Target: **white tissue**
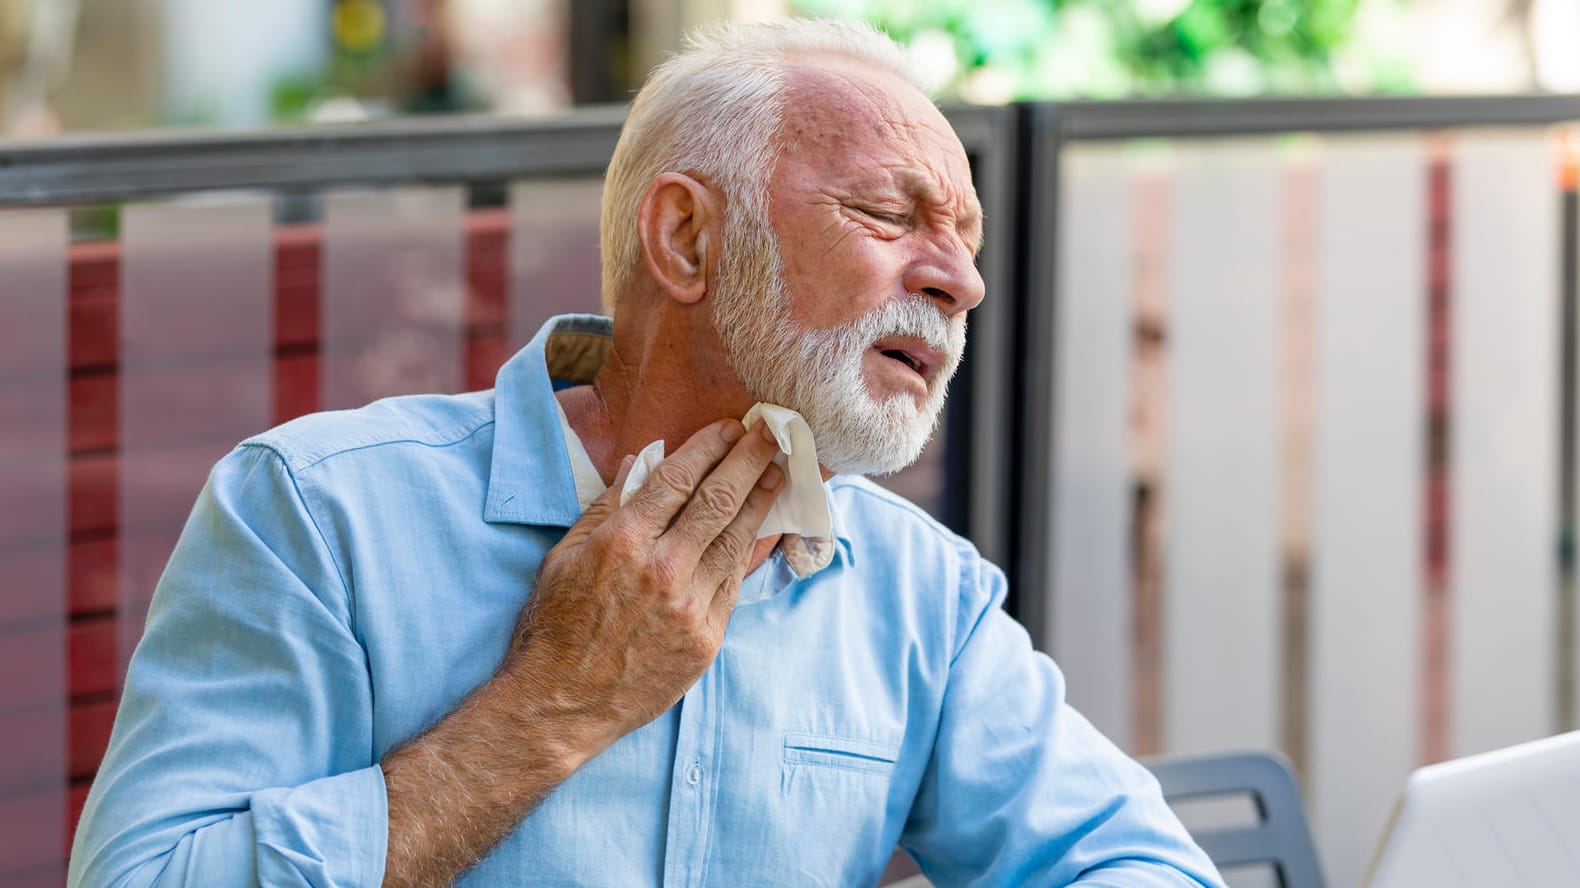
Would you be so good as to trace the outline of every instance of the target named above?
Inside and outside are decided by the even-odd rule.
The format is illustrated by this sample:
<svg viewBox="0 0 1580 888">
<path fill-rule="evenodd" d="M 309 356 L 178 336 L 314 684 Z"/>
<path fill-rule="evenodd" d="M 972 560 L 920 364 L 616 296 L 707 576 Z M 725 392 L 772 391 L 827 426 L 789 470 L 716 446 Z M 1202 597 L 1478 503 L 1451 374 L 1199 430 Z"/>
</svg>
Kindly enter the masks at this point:
<svg viewBox="0 0 1580 888">
<path fill-rule="evenodd" d="M 816 539 L 827 539 L 832 535 L 829 505 L 810 428 L 799 412 L 777 405 L 761 402 L 751 408 L 741 421 L 748 430 L 754 429 L 759 421 L 767 423 L 781 450 L 773 459 L 784 471 L 785 486 L 758 532 L 758 538 L 780 534 L 793 534 Z"/>
<path fill-rule="evenodd" d="M 814 540 L 828 540 L 833 534 L 827 493 L 819 468 L 811 430 L 798 412 L 774 404 L 758 403 L 741 420 L 749 431 L 760 422 L 766 422 L 781 450 L 773 459 L 785 473 L 784 488 L 756 534 L 758 538 L 792 533 Z M 622 506 L 664 457 L 664 441 L 658 440 L 649 444 L 638 454 L 621 491 Z"/>
<path fill-rule="evenodd" d="M 636 456 L 620 495 L 620 505 L 624 506 L 649 475 L 665 457 L 665 442 L 660 439 L 652 442 L 643 448 Z"/>
</svg>

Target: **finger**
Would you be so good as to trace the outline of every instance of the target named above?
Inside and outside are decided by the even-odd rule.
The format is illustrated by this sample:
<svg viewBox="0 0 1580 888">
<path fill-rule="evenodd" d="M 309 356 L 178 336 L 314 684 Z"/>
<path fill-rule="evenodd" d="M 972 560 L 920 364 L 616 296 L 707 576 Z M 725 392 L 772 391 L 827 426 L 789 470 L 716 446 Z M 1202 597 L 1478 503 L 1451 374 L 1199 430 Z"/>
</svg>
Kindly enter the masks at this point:
<svg viewBox="0 0 1580 888">
<path fill-rule="evenodd" d="M 657 465 L 625 505 L 624 510 L 646 526 L 646 535 L 654 540 L 666 531 L 675 517 L 692 497 L 698 485 L 730 451 L 731 447 L 744 436 L 744 430 L 738 421 L 728 420 L 703 427 L 675 452 Z"/>
<path fill-rule="evenodd" d="M 744 574 L 758 531 L 784 486 L 784 472 L 779 466 L 770 463 L 745 498 L 739 513 L 711 541 L 700 556 L 695 576 L 699 584 L 708 584 L 705 589 L 729 579 L 739 580 Z"/>
<path fill-rule="evenodd" d="M 777 443 L 764 427 L 764 432 L 747 434 L 702 482 L 665 537 L 666 544 L 685 549 L 695 560 L 738 515 L 778 449 Z"/>
<path fill-rule="evenodd" d="M 580 530 L 586 532 L 602 524 L 619 505 L 619 499 L 626 479 L 635 460 L 635 455 L 627 455 L 621 462 L 613 483 L 585 509 L 572 529 L 573 532 Z"/>
<path fill-rule="evenodd" d="M 723 625 L 733 609 L 757 536 L 757 531 L 783 488 L 783 472 L 778 466 L 771 464 L 748 497 L 745 505 L 735 519 L 704 552 L 695 576 L 699 584 L 711 584 L 715 591 L 709 606 L 711 624 Z"/>
<path fill-rule="evenodd" d="M 615 492 L 616 502 L 636 461 L 636 454 L 627 454 L 622 460 L 615 477 L 608 490 Z"/>
</svg>

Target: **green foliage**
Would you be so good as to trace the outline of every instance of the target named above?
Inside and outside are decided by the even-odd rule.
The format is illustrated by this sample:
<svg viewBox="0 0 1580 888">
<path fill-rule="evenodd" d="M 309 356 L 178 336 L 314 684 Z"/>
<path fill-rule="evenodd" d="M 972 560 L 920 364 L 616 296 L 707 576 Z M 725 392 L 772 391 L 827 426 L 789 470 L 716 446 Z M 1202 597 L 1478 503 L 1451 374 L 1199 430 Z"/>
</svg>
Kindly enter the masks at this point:
<svg viewBox="0 0 1580 888">
<path fill-rule="evenodd" d="M 1110 98 L 1175 94 L 1232 95 L 1410 91 L 1409 70 L 1388 40 L 1377 37 L 1403 14 L 1398 0 L 977 0 L 796 0 L 793 7 L 801 14 L 861 19 L 875 24 L 946 72 L 944 93 L 974 101 L 1055 98 Z"/>
</svg>

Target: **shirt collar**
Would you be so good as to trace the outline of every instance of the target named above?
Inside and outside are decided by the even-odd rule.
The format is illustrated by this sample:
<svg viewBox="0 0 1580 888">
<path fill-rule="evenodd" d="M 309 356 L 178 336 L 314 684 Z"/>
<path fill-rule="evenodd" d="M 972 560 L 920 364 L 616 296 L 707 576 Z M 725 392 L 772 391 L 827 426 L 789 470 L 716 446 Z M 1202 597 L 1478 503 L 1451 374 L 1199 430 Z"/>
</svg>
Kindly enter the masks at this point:
<svg viewBox="0 0 1580 888">
<path fill-rule="evenodd" d="M 525 346 L 499 369 L 495 385 L 495 435 L 484 519 L 493 522 L 570 527 L 582 514 L 567 443 L 563 434 L 554 393 L 557 387 L 590 383 L 605 360 L 612 344 L 612 320 L 598 315 L 561 315 L 548 320 Z M 854 564 L 853 550 L 839 509 L 831 499 L 831 525 L 838 549 L 849 564 Z"/>
<path fill-rule="evenodd" d="M 484 517 L 487 521 L 569 527 L 581 514 L 568 452 L 558 419 L 555 381 L 574 385 L 591 382 L 609 349 L 612 329 L 610 319 L 593 315 L 565 315 L 551 318 L 522 349 L 500 368 L 495 383 L 495 436 Z"/>
<path fill-rule="evenodd" d="M 837 498 L 830 496 L 830 507 L 831 531 L 846 562 L 850 566 L 854 567 L 856 562 L 854 548 L 842 518 L 842 513 L 838 506 Z"/>
</svg>

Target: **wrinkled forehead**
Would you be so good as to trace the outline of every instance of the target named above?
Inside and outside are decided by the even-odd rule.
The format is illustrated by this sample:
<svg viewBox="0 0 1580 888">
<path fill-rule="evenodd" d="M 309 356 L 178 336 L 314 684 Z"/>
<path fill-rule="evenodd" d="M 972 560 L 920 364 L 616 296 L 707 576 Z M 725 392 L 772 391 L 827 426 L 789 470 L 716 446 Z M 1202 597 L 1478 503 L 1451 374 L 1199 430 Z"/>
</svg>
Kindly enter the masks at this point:
<svg viewBox="0 0 1580 888">
<path fill-rule="evenodd" d="M 933 188 L 974 206 L 976 202 L 967 156 L 957 136 L 938 108 L 916 87 L 896 74 L 850 58 L 820 55 L 791 70 L 786 79 L 784 116 L 782 122 L 785 156 L 811 164 L 827 164 L 830 172 L 849 166 L 852 173 L 902 167 L 912 170 L 912 175 L 932 179 Z"/>
</svg>

